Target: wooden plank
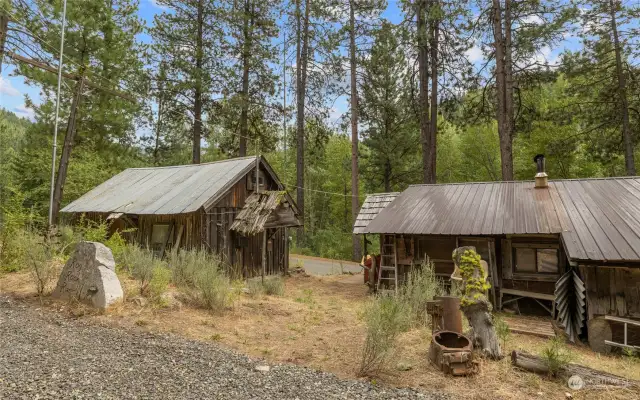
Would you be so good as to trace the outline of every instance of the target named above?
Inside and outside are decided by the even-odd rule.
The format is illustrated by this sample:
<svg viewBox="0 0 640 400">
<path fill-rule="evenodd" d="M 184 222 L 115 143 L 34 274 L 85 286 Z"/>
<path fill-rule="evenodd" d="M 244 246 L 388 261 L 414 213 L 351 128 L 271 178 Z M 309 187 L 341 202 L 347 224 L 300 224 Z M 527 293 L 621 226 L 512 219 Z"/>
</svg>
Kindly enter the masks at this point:
<svg viewBox="0 0 640 400">
<path fill-rule="evenodd" d="M 546 300 L 555 301 L 555 295 L 546 294 L 527 291 L 511 289 L 506 289 L 506 288 L 501 290 L 502 293 L 520 296 Z"/>
</svg>

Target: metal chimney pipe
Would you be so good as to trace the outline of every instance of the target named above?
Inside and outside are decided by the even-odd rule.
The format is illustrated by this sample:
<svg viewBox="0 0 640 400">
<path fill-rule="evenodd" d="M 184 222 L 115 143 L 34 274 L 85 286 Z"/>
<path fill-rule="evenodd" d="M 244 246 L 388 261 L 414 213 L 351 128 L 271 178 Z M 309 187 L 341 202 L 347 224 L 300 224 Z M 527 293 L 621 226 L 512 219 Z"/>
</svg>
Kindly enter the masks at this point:
<svg viewBox="0 0 640 400">
<path fill-rule="evenodd" d="M 537 172 L 535 176 L 535 188 L 548 188 L 548 176 L 545 170 L 545 156 L 542 154 L 538 154 L 534 157 L 534 161 L 537 166 Z"/>
</svg>

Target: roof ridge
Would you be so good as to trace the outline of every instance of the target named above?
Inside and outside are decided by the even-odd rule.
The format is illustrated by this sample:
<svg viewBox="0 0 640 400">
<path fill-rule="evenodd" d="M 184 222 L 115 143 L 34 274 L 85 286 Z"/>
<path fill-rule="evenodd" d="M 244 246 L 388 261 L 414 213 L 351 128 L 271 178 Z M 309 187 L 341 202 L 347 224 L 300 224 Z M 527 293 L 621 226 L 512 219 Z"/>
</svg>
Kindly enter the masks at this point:
<svg viewBox="0 0 640 400">
<path fill-rule="evenodd" d="M 510 181 L 481 181 L 459 182 L 440 183 L 424 184 L 426 183 L 418 184 L 412 184 L 408 187 L 436 186 L 457 185 L 488 184 L 529 183 L 535 183 L 535 180 L 514 180 Z M 631 179 L 640 179 L 640 176 L 619 176 L 617 177 L 601 177 L 579 178 L 557 179 L 549 179 L 549 183 L 559 182 L 578 181 L 587 181 L 608 180 Z"/>
<path fill-rule="evenodd" d="M 127 170 L 143 170 L 166 169 L 176 168 L 195 167 L 199 167 L 214 164 L 229 162 L 234 161 L 252 159 L 250 160 L 255 160 L 256 156 L 246 156 L 244 157 L 238 157 L 220 160 L 213 161 L 205 163 L 195 164 L 190 164 L 167 166 L 159 166 L 139 167 L 135 167 L 124 169 Z"/>
</svg>

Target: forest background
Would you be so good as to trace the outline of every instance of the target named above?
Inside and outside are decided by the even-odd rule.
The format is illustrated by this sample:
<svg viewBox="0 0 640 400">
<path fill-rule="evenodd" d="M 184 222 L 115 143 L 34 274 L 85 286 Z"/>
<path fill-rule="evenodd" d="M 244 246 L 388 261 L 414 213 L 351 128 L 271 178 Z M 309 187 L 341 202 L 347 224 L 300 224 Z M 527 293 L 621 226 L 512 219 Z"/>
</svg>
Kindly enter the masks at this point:
<svg viewBox="0 0 640 400">
<path fill-rule="evenodd" d="M 398 0 L 68 0 L 56 173 L 54 223 L 59 208 L 126 168 L 208 162 L 238 156 L 265 155 L 296 200 L 304 216 L 304 230 L 293 233 L 297 252 L 327 257 L 360 259 L 362 239 L 351 234 L 353 219 L 366 194 L 404 190 L 409 184 L 532 179 L 535 173 L 534 155 L 545 154 L 550 179 L 636 175 L 640 118 L 640 5 L 634 0 Z M 17 227 L 45 227 L 48 218 L 62 0 L 0 0 L 0 228 L 5 235 Z"/>
</svg>

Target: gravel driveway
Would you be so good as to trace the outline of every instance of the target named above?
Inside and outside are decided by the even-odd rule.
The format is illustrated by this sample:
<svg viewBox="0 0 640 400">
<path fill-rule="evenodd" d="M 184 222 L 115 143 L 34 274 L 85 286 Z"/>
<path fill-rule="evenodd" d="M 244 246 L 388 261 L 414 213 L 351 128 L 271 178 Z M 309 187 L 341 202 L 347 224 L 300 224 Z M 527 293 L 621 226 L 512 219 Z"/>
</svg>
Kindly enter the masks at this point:
<svg viewBox="0 0 640 400">
<path fill-rule="evenodd" d="M 45 309 L 40 310 L 32 305 L 0 296 L 0 399 L 58 399 L 63 398 L 86 399 L 366 399 L 446 399 L 441 393 L 426 394 L 407 389 L 382 388 L 365 382 L 339 379 L 331 374 L 291 365 L 272 365 L 269 372 L 258 372 L 255 367 L 264 363 L 213 344 L 183 339 L 178 336 L 143 333 L 95 325 L 81 320 L 72 320 Z"/>
</svg>

